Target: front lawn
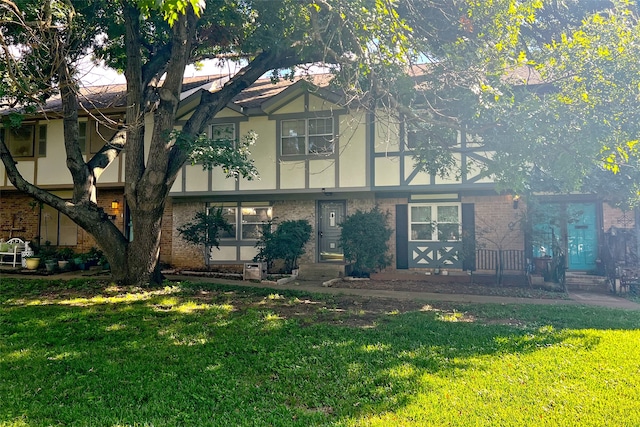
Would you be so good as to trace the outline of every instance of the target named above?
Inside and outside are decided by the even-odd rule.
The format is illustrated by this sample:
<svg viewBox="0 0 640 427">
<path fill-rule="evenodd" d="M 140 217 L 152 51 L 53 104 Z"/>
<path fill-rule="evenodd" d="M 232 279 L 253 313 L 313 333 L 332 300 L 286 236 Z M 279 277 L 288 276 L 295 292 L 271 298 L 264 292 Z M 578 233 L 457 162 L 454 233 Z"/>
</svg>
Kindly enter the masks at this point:
<svg viewBox="0 0 640 427">
<path fill-rule="evenodd" d="M 272 291 L 185 283 L 154 289 L 122 289 L 99 282 L 0 279 L 0 426 L 425 426 L 436 425 L 473 426 L 638 426 L 640 417 L 640 312 L 571 306 L 509 305 L 469 305 L 398 301 Z"/>
</svg>

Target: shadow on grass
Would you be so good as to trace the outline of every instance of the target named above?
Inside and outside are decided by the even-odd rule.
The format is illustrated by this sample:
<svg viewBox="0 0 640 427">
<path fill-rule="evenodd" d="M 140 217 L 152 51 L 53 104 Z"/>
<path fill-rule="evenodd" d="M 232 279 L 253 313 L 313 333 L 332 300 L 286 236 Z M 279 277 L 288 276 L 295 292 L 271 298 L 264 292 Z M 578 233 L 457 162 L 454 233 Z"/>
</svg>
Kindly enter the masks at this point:
<svg viewBox="0 0 640 427">
<path fill-rule="evenodd" d="M 364 327 L 338 326 L 324 322 L 326 310 L 336 311 L 346 324 L 360 312 L 341 308 L 340 303 L 331 297 L 289 292 L 274 295 L 272 291 L 199 286 L 138 291 L 132 296 L 95 284 L 70 293 L 68 283 L 63 290 L 56 290 L 56 285 L 39 287 L 25 297 L 2 285 L 0 301 L 0 402 L 0 426 L 7 425 L 167 425 L 324 425 L 402 408 L 412 401 L 417 392 L 438 393 L 443 385 L 436 380 L 469 370 L 488 371 L 486 358 L 530 353 L 570 341 L 574 349 L 596 346 L 595 338 L 555 326 L 581 322 L 594 313 L 573 307 L 565 307 L 469 306 L 456 311 L 425 307 L 420 311 L 399 313 L 390 308 Z M 615 311 L 594 311 L 606 318 L 599 323 L 612 328 L 620 319 Z M 518 320 L 512 324 L 499 323 L 495 319 Z"/>
</svg>

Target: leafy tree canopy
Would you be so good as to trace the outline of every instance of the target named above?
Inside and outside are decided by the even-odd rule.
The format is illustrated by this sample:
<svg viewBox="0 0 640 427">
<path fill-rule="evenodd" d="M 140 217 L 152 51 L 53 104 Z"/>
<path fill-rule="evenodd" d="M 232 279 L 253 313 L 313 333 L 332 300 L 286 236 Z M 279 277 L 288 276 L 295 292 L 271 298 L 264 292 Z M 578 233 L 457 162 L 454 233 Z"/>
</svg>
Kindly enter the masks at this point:
<svg viewBox="0 0 640 427">
<path fill-rule="evenodd" d="M 416 126 L 431 130 L 435 123 L 465 130 L 469 135 L 477 135 L 476 142 L 492 155 L 493 161 L 486 166 L 486 172 L 496 175 L 502 188 L 521 193 L 582 191 L 598 193 L 613 203 L 628 207 L 640 203 L 640 123 L 637 106 L 640 95 L 639 64 L 640 28 L 635 3 L 621 0 L 580 2 L 504 1 L 468 2 L 467 14 L 462 16 L 456 38 L 440 47 L 431 72 L 409 102 L 413 105 L 428 109 L 431 118 L 425 122 L 416 117 Z M 447 174 L 452 172 L 451 151 L 442 151 L 446 138 L 428 137 L 416 151 L 416 157 L 425 170 L 434 173 Z M 438 135 L 431 131 L 425 134 Z"/>
</svg>

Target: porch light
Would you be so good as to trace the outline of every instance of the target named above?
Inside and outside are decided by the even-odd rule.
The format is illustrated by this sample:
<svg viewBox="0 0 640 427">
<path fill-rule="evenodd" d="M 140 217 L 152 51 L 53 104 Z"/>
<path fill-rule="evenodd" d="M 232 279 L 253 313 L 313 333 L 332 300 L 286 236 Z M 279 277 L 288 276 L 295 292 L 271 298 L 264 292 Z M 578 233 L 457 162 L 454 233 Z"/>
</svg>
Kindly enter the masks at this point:
<svg viewBox="0 0 640 427">
<path fill-rule="evenodd" d="M 117 210 L 119 207 L 119 201 L 117 200 L 113 200 L 111 203 L 111 209 Z"/>
<path fill-rule="evenodd" d="M 519 199 L 520 201 L 520 196 L 518 195 L 514 195 L 512 200 L 513 202 L 513 209 L 518 209 Z"/>
</svg>

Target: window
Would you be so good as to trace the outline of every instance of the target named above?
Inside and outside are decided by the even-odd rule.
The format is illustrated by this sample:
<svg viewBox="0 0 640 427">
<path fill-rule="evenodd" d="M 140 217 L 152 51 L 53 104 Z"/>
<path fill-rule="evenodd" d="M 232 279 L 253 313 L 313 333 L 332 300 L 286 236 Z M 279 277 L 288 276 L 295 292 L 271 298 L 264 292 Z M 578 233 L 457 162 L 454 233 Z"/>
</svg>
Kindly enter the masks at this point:
<svg viewBox="0 0 640 427">
<path fill-rule="evenodd" d="M 224 230 L 220 230 L 220 239 L 236 239 L 237 231 L 237 208 L 233 207 L 223 207 L 222 215 L 226 219 L 228 223 L 232 225 L 233 229 L 230 233 Z"/>
<path fill-rule="evenodd" d="M 283 120 L 281 123 L 281 152 L 283 156 L 323 154 L 330 154 L 334 152 L 335 138 L 334 133 L 333 118 L 311 118 L 309 119 Z"/>
<path fill-rule="evenodd" d="M 460 204 L 454 203 L 442 203 L 440 204 L 416 204 L 410 205 L 410 241 L 456 241 L 460 240 Z"/>
<path fill-rule="evenodd" d="M 458 134 L 456 130 L 451 128 L 423 123 L 419 127 L 415 125 L 407 124 L 406 139 L 406 148 L 411 150 L 421 147 L 437 146 L 440 147 L 449 147 L 457 145 Z"/>
<path fill-rule="evenodd" d="M 222 231 L 220 235 L 220 239 L 233 240 L 258 240 L 261 235 L 263 225 L 272 219 L 272 206 L 261 206 L 258 204 L 244 204 L 241 206 L 233 207 L 224 205 L 222 213 L 224 217 L 233 228 L 233 232 L 229 233 Z M 216 208 L 213 205 L 211 209 Z"/>
<path fill-rule="evenodd" d="M 236 137 L 235 124 L 231 123 L 224 123 L 218 124 L 211 125 L 210 130 L 210 137 L 214 140 L 218 140 L 231 141 L 235 143 Z"/>
<path fill-rule="evenodd" d="M 241 240 L 256 240 L 260 238 L 262 230 L 262 225 L 272 219 L 272 207 L 242 207 L 241 211 L 242 221 Z"/>
<path fill-rule="evenodd" d="M 106 123 L 98 122 L 94 120 L 85 121 L 79 122 L 79 129 L 78 142 L 82 153 L 86 154 L 88 148 L 92 154 L 99 152 L 102 147 L 113 138 L 118 131 L 118 125 L 112 122 Z M 112 120 L 117 120 L 117 118 L 113 118 Z"/>
<path fill-rule="evenodd" d="M 90 128 L 87 136 L 85 131 L 85 139 L 88 135 L 90 147 L 90 153 L 96 153 L 108 142 L 114 137 L 118 130 L 118 124 L 110 122 L 106 123 L 94 121 L 89 121 Z"/>
<path fill-rule="evenodd" d="M 40 225 L 40 231 L 41 243 L 49 242 L 54 246 L 77 246 L 78 226 L 70 218 L 47 205 L 43 205 L 41 212 Z"/>
<path fill-rule="evenodd" d="M 34 157 L 34 145 L 36 129 L 36 125 L 31 125 L 25 124 L 18 128 L 13 128 L 9 127 L 0 129 L 0 136 L 7 146 L 12 156 L 17 157 Z"/>
</svg>

